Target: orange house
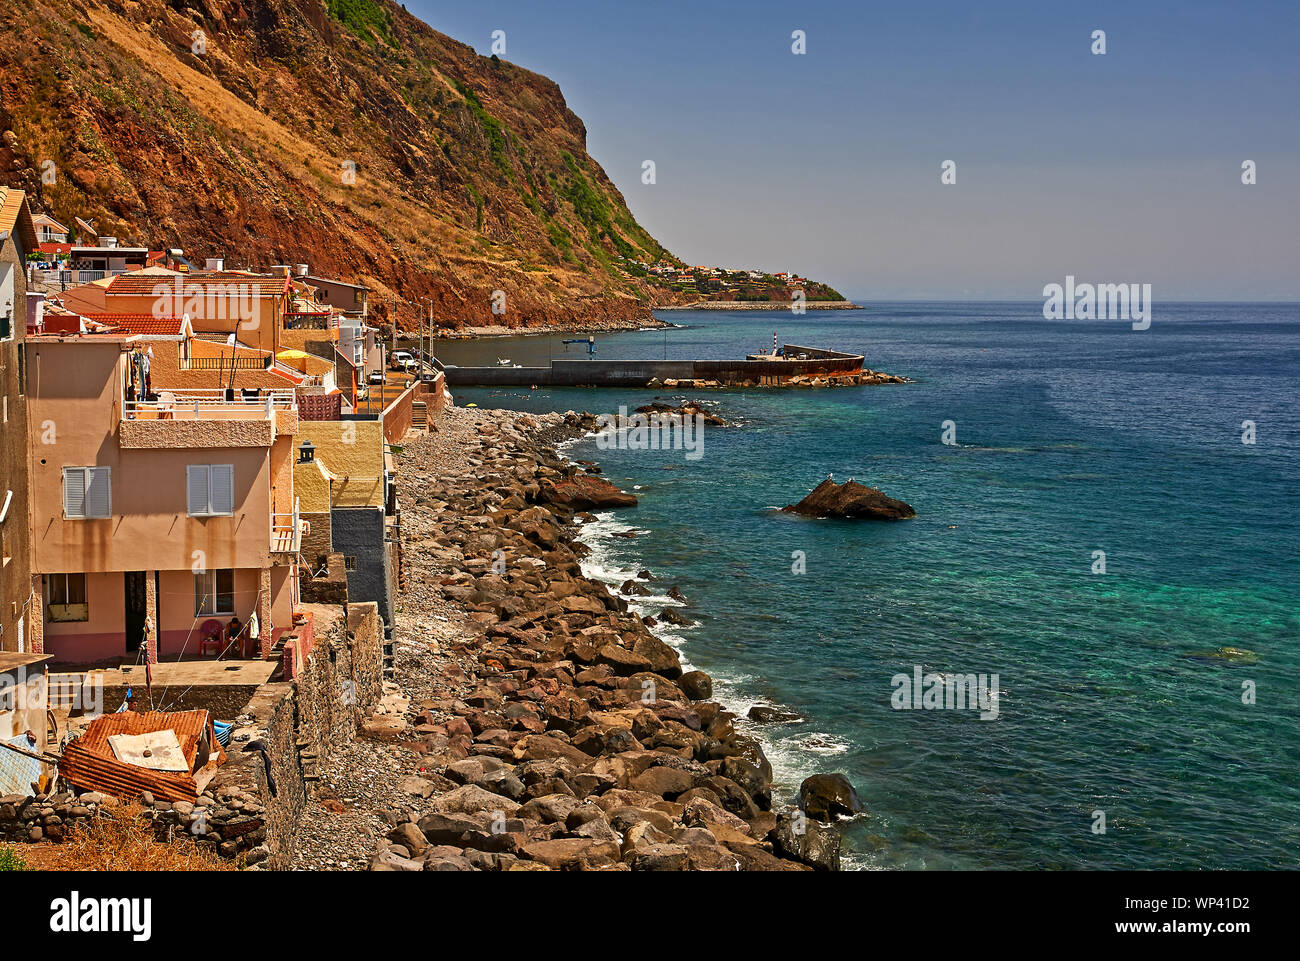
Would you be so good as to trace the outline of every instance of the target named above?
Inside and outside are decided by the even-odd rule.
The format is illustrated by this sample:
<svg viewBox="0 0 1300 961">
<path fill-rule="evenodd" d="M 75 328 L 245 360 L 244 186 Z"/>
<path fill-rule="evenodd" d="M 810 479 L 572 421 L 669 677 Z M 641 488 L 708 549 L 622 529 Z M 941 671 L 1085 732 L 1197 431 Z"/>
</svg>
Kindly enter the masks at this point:
<svg viewBox="0 0 1300 961">
<path fill-rule="evenodd" d="M 292 308 L 289 276 L 272 276 L 233 271 L 204 272 L 167 275 L 138 272 L 116 276 L 103 289 L 103 310 L 107 313 L 145 314 L 157 317 L 189 317 L 196 333 L 234 334 L 240 343 L 274 353 L 278 352 L 285 313 Z"/>
<path fill-rule="evenodd" d="M 280 631 L 290 628 L 297 599 L 297 561 L 302 532 L 293 489 L 293 439 L 299 418 L 293 390 L 227 391 L 217 389 L 163 390 L 141 401 L 130 387 L 146 338 L 119 332 L 110 334 L 37 335 L 28 340 L 28 446 L 31 501 L 33 611 L 33 650 L 51 654 L 56 662 L 83 665 L 126 659 L 197 657 L 211 621 L 224 626 L 234 616 L 247 625 L 256 614 L 259 640 L 250 656 L 266 656 Z"/>
</svg>

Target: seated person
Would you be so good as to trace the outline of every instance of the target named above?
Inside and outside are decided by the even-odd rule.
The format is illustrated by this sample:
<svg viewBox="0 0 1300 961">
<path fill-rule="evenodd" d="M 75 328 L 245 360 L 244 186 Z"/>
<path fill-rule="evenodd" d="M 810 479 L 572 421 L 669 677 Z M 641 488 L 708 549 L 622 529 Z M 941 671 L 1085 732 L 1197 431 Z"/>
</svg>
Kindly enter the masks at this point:
<svg viewBox="0 0 1300 961">
<path fill-rule="evenodd" d="M 244 629 L 244 626 L 237 616 L 232 616 L 226 627 L 226 638 L 228 646 L 232 642 L 237 642 Z M 242 652 L 242 643 L 236 643 L 236 650 Z"/>
</svg>

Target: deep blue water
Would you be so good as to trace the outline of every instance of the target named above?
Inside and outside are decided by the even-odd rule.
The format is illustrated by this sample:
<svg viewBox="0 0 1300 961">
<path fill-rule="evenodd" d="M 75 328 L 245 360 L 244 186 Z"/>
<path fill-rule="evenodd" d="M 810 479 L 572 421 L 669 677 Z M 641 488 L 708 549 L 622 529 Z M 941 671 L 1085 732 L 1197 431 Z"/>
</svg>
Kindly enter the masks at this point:
<svg viewBox="0 0 1300 961">
<path fill-rule="evenodd" d="M 644 566 L 684 591 L 699 625 L 672 634 L 688 661 L 714 675 L 722 700 L 740 710 L 757 701 L 793 707 L 804 721 L 760 729 L 787 792 L 815 771 L 843 771 L 853 780 L 871 815 L 845 824 L 846 851 L 857 866 L 920 868 L 1295 868 L 1300 860 L 1300 573 L 1296 486 L 1300 480 L 1300 305 L 1157 304 L 1151 329 L 1139 333 L 1123 322 L 1042 320 L 1040 304 L 907 303 L 823 315 L 664 314 L 687 329 L 598 336 L 599 357 L 732 357 L 781 340 L 862 351 L 871 367 L 912 377 L 915 384 L 813 391 L 693 391 L 743 426 L 708 432 L 700 461 L 672 451 L 602 451 L 586 439 L 568 453 L 599 460 L 612 480 L 639 493 L 641 504 L 590 530 L 594 564 L 611 581 Z M 981 721 L 973 712 L 893 710 L 891 678 L 918 665 L 926 672 L 997 673 L 1002 693 L 997 720 Z M 897 523 L 812 522 L 771 510 L 798 499 L 831 471 L 839 481 L 853 476 L 915 506 L 917 518 Z M 604 413 L 646 402 L 654 392 L 601 390 L 461 391 L 458 403 Z M 446 360 L 507 356 L 519 364 L 564 352 L 557 337 L 445 345 Z M 1255 661 L 1189 656 L 1226 647 L 1254 652 Z M 630 525 L 647 533 L 634 540 L 610 539 L 608 530 Z M 944 420 L 955 421 L 957 447 L 940 443 Z M 1257 423 L 1257 444 L 1241 443 L 1243 420 Z M 1106 574 L 1091 573 L 1095 550 L 1106 551 Z M 796 550 L 806 553 L 806 574 L 791 573 Z M 1243 704 L 1243 681 L 1255 684 L 1257 703 Z M 1105 811 L 1107 833 L 1093 833 L 1096 810 Z"/>
</svg>

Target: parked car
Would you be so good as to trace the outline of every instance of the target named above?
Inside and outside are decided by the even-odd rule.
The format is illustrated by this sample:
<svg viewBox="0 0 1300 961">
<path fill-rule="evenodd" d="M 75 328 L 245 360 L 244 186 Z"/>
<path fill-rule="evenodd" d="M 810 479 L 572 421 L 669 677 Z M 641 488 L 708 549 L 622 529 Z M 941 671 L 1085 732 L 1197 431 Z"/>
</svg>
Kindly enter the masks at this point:
<svg viewBox="0 0 1300 961">
<path fill-rule="evenodd" d="M 408 351 L 395 351 L 389 355 L 389 367 L 393 370 L 408 370 L 416 363 L 413 357 Z"/>
<path fill-rule="evenodd" d="M 381 385 L 385 383 L 385 373 L 381 370 L 376 370 L 369 374 L 367 379 L 370 384 Z"/>
</svg>

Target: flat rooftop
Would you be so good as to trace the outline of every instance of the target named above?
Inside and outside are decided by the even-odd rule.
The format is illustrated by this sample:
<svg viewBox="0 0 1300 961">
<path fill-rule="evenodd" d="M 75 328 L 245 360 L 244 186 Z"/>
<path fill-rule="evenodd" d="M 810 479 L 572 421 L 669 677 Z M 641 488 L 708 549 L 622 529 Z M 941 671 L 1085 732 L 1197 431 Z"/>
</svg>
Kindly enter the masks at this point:
<svg viewBox="0 0 1300 961">
<path fill-rule="evenodd" d="M 280 666 L 278 661 L 229 659 L 225 660 L 201 660 L 174 662 L 160 662 L 152 666 L 152 685 L 156 692 L 164 687 L 215 686 L 244 686 L 265 684 Z M 131 664 L 99 672 L 104 687 L 138 686 L 142 688 L 145 683 L 145 665 Z"/>
</svg>

